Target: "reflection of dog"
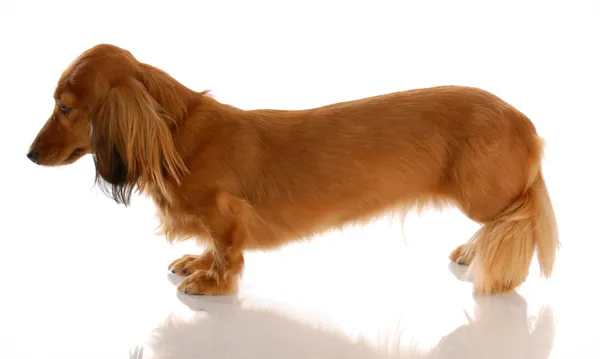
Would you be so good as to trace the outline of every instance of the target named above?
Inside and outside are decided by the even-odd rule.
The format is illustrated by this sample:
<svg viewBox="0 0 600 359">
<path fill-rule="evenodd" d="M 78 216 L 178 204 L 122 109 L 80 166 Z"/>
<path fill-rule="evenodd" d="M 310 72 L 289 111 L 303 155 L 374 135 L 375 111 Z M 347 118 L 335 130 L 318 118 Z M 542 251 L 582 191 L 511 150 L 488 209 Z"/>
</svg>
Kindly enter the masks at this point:
<svg viewBox="0 0 600 359">
<path fill-rule="evenodd" d="M 451 259 L 473 267 L 477 292 L 494 293 L 512 290 L 525 280 L 536 246 L 543 274 L 550 276 L 558 243 L 553 211 L 541 171 L 542 142 L 531 122 L 520 112 L 494 95 L 478 89 L 452 86 L 408 91 L 299 111 L 256 110 L 247 112 L 218 102 L 205 93 L 191 91 L 159 69 L 137 61 L 129 52 L 111 45 L 99 45 L 83 53 L 62 74 L 54 95 L 56 102 L 54 112 L 31 145 L 28 157 L 42 166 L 72 163 L 87 153 L 94 153 L 98 180 L 116 201 L 127 204 L 135 187 L 151 196 L 157 205 L 162 228 L 168 239 L 205 238 L 210 248 L 203 256 L 187 255 L 169 266 L 174 273 L 189 275 L 178 288 L 186 293 L 225 294 L 234 292 L 243 267 L 242 249 L 272 249 L 284 243 L 353 222 L 363 222 L 394 208 L 406 209 L 415 205 L 454 203 L 472 219 L 484 225 L 470 241 L 452 252 Z"/>
<path fill-rule="evenodd" d="M 164 322 L 152 331 L 145 341 L 131 350 L 130 359 L 176 359 L 219 358 L 277 358 L 296 359 L 315 358 L 380 359 L 392 358 L 388 354 L 375 348 L 369 343 L 361 339 L 351 339 L 334 329 L 324 328 L 320 325 L 311 325 L 288 317 L 284 314 L 272 309 L 252 308 L 245 306 L 234 297 L 212 297 L 197 299 L 186 296 L 190 301 L 181 300 L 194 311 L 193 316 L 184 318 L 173 315 L 169 315 Z"/>
<path fill-rule="evenodd" d="M 420 357 L 420 359 L 439 358 L 471 358 L 502 359 L 506 358 L 517 359 L 525 358 L 534 359 L 546 359 L 550 357 L 555 338 L 555 323 L 554 312 L 551 306 L 545 305 L 541 306 L 538 313 L 533 316 L 528 316 L 528 302 L 516 292 L 512 292 L 493 297 L 472 294 L 475 304 L 472 318 L 466 313 L 468 324 L 458 327 L 442 339 L 428 355 Z M 468 273 L 452 262 L 448 268 L 457 279 L 470 281 Z"/>
<path fill-rule="evenodd" d="M 509 297 L 500 301 L 496 298 L 484 297 L 474 294 L 476 304 L 474 317 L 469 319 L 469 324 L 459 327 L 443 338 L 435 348 L 430 352 L 431 356 L 425 356 L 421 359 L 434 358 L 479 358 L 496 359 L 515 358 L 548 359 L 553 346 L 555 334 L 554 315 L 551 307 L 542 307 L 535 320 L 530 321 L 527 315 L 527 302 L 515 292 L 508 293 Z M 535 325 L 531 329 L 531 324 Z"/>
<path fill-rule="evenodd" d="M 190 318 L 183 318 L 172 315 L 151 332 L 148 338 L 131 352 L 131 359 L 204 358 L 220 357 L 241 358 L 287 358 L 291 359 L 308 358 L 401 358 L 424 359 L 450 358 L 523 359 L 548 359 L 553 346 L 555 335 L 554 315 L 551 307 L 542 307 L 538 315 L 528 316 L 526 302 L 516 291 L 493 297 L 474 294 L 474 312 L 468 323 L 458 327 L 444 337 L 432 349 L 424 349 L 414 346 L 400 344 L 407 333 L 398 333 L 386 341 L 352 340 L 334 328 L 328 329 L 327 325 L 305 324 L 289 318 L 272 308 L 262 309 L 242 304 L 237 297 L 213 297 L 198 299 L 181 295 L 180 300 L 194 312 Z"/>
</svg>

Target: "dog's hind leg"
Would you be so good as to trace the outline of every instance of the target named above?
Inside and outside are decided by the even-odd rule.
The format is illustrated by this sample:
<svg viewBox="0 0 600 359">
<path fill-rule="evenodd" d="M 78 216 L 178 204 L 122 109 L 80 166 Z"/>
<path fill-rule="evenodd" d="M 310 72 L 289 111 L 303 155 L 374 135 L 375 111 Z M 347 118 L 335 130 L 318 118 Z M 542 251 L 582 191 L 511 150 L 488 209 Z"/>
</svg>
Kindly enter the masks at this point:
<svg viewBox="0 0 600 359">
<path fill-rule="evenodd" d="M 528 274 L 535 248 L 537 248 L 539 262 L 542 274 L 546 277 L 550 277 L 559 245 L 555 220 L 549 197 L 541 173 L 536 176 L 531 187 L 521 196 L 493 219 L 487 222 L 475 235 L 475 243 L 474 254 L 471 266 L 476 291 L 485 294 L 497 293 L 512 290 L 524 282 Z"/>
<path fill-rule="evenodd" d="M 522 284 L 528 275 L 535 249 L 537 248 L 540 267 L 544 276 L 550 277 L 558 245 L 557 229 L 551 202 L 540 170 L 541 154 L 541 143 L 536 136 L 524 136 L 519 140 L 497 142 L 493 150 L 483 144 L 469 147 L 464 151 L 456 169 L 455 195 L 459 207 L 473 220 L 484 225 L 467 244 L 456 249 L 450 256 L 454 261 L 470 264 L 476 293 L 489 294 L 510 291 Z"/>
</svg>

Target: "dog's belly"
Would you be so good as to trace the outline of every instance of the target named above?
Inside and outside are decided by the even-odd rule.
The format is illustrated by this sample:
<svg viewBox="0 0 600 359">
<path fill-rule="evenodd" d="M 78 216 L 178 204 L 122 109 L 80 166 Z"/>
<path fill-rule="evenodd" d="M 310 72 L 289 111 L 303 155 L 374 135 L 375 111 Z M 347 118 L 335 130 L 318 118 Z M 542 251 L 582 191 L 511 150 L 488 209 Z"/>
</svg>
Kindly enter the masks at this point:
<svg viewBox="0 0 600 359">
<path fill-rule="evenodd" d="M 332 230 L 337 230 L 351 224 L 366 224 L 380 216 L 387 214 L 396 214 L 404 212 L 413 206 L 419 204 L 419 199 L 399 196 L 395 196 L 385 191 L 380 191 L 368 196 L 342 199 L 338 201 L 328 201 L 325 197 L 321 202 L 304 199 L 303 203 L 288 203 L 281 201 L 274 206 L 256 208 L 257 213 L 265 227 L 259 228 L 250 235 L 247 244 L 247 248 L 270 248 L 289 241 L 300 240 Z"/>
</svg>

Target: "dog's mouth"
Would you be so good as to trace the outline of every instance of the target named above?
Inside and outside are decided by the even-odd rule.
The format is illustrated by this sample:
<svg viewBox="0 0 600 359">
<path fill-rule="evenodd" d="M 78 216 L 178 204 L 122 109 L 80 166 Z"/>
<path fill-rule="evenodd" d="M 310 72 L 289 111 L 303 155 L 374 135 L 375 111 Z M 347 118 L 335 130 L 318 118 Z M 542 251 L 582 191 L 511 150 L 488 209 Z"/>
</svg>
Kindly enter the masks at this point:
<svg viewBox="0 0 600 359">
<path fill-rule="evenodd" d="M 68 163 L 73 162 L 85 154 L 86 150 L 84 148 L 78 147 L 69 155 L 69 157 L 63 162 Z"/>
</svg>

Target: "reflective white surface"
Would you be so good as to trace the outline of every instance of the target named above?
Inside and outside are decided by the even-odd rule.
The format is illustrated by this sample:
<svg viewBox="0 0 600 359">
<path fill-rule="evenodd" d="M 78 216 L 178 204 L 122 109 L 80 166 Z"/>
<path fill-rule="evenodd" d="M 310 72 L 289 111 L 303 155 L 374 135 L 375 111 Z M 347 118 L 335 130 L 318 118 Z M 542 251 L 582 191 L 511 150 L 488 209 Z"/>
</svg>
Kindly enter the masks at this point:
<svg viewBox="0 0 600 359">
<path fill-rule="evenodd" d="M 431 214 L 407 223 L 407 246 L 389 223 L 380 222 L 368 227 L 331 235 L 270 253 L 249 253 L 240 295 L 230 297 L 191 297 L 176 293 L 176 284 L 181 279 L 167 272 L 166 267 L 171 259 L 195 249 L 190 243 L 169 248 L 160 238 L 147 235 L 147 228 L 133 218 L 143 210 L 139 204 L 127 213 L 108 213 L 105 226 L 98 226 L 97 219 L 82 214 L 71 219 L 91 229 L 85 234 L 76 235 L 59 223 L 39 223 L 46 228 L 47 238 L 34 228 L 21 234 L 37 233 L 35 240 L 4 243 L 2 253 L 3 292 L 0 329 L 2 340 L 0 357 L 13 358 L 266 358 L 567 358 L 588 353 L 591 358 L 597 353 L 593 327 L 599 318 L 596 304 L 598 295 L 585 286 L 584 257 L 573 258 L 564 250 L 555 276 L 550 283 L 540 280 L 534 266 L 530 279 L 519 291 L 497 296 L 474 295 L 463 268 L 448 263 L 444 255 L 460 238 L 451 223 Z M 438 222 L 438 238 L 420 234 L 433 225 Z M 48 239 L 62 228 L 63 239 Z M 127 221 L 130 230 L 114 230 Z"/>
<path fill-rule="evenodd" d="M 466 5 L 406 5 L 363 2 L 363 6 L 340 4 L 293 6 L 263 2 L 231 6 L 208 2 L 180 2 L 178 6 L 132 2 L 99 3 L 3 1 L 0 5 L 1 77 L 0 184 L 3 188 L 0 245 L 0 358 L 291 358 L 444 358 L 563 359 L 599 358 L 598 256 L 600 245 L 598 226 L 598 143 L 599 55 L 593 50 L 600 32 L 598 2 L 569 2 L 569 7 L 503 2 L 502 7 L 486 8 L 478 2 Z M 400 224 L 383 220 L 368 226 L 330 234 L 271 252 L 248 253 L 240 293 L 233 297 L 192 297 L 176 294 L 177 277 L 169 274 L 166 265 L 182 254 L 200 252 L 193 242 L 170 246 L 153 232 L 156 225 L 150 200 L 137 197 L 130 208 L 119 207 L 93 188 L 94 170 L 89 155 L 73 166 L 52 169 L 36 167 L 25 158 L 26 149 L 54 106 L 51 95 L 60 73 L 78 53 L 99 42 L 111 42 L 129 49 L 141 59 L 161 67 L 195 90 L 212 89 L 216 99 L 245 108 L 303 108 L 404 89 L 450 83 L 480 86 L 498 94 L 530 116 L 548 143 L 544 168 L 558 219 L 562 245 L 553 279 L 545 282 L 534 265 L 528 281 L 516 292 L 490 297 L 474 295 L 464 268 L 449 264 L 448 252 L 467 240 L 478 227 L 455 210 L 410 215 L 406 220 L 404 241 Z"/>
<path fill-rule="evenodd" d="M 465 239 L 475 226 L 455 211 L 409 216 L 406 225 L 406 245 L 398 225 L 384 220 L 363 228 L 351 229 L 267 253 L 248 253 L 240 295 L 232 297 L 193 297 L 177 294 L 175 285 L 181 279 L 165 270 L 169 262 L 181 254 L 199 252 L 192 242 L 169 246 L 162 238 L 152 235 L 152 209 L 147 200 L 137 199 L 131 209 L 123 209 L 56 170 L 47 174 L 69 184 L 53 184 L 61 190 L 48 195 L 42 204 L 16 207 L 8 218 L 24 227 L 3 238 L 1 254 L 2 296 L 0 310 L 0 357 L 11 358 L 314 358 L 552 358 L 595 357 L 598 337 L 594 328 L 599 319 L 593 262 L 599 244 L 573 229 L 578 227 L 577 214 L 564 215 L 563 247 L 554 277 L 548 282 L 540 280 L 535 265 L 528 281 L 518 292 L 489 297 L 474 295 L 463 268 L 449 263 L 445 256 L 451 248 Z M 45 191 L 32 177 L 23 181 L 34 196 Z M 92 169 L 88 158 L 67 172 Z M 556 201 L 559 208 L 571 203 Z"/>
</svg>

